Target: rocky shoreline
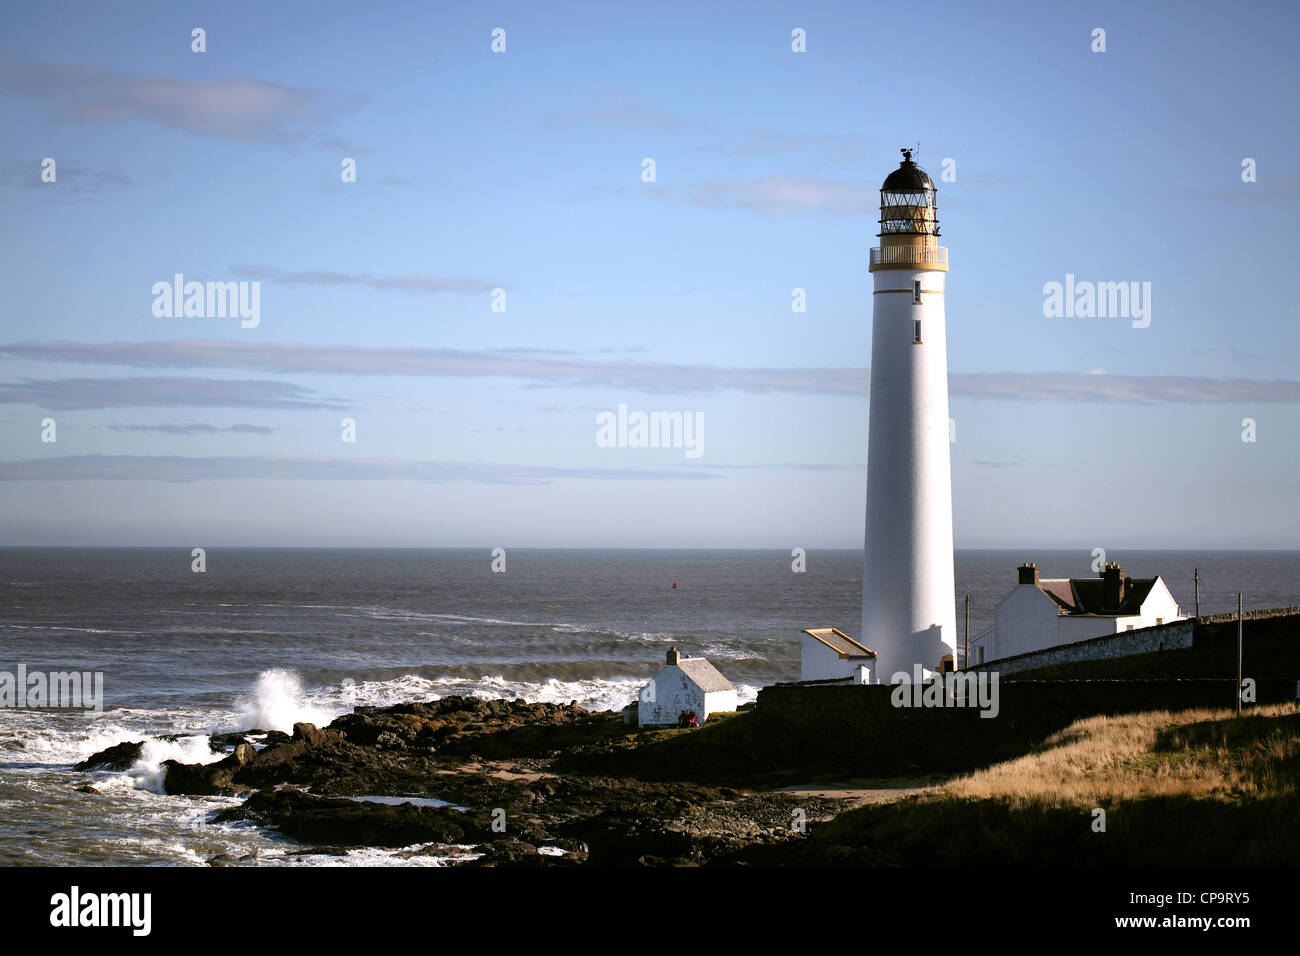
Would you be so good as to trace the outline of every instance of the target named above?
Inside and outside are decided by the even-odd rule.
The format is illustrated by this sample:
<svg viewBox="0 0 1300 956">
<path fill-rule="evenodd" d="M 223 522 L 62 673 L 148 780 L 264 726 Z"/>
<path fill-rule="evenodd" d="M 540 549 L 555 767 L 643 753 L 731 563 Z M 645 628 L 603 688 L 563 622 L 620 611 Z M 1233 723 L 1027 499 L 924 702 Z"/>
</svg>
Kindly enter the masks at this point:
<svg viewBox="0 0 1300 956">
<path fill-rule="evenodd" d="M 904 748 L 872 769 L 905 777 L 862 779 L 862 755 L 826 744 L 839 740 L 831 720 L 819 738 L 805 737 L 755 709 L 713 716 L 700 729 L 644 730 L 627 726 L 618 713 L 591 713 L 579 706 L 451 697 L 345 714 L 323 728 L 300 722 L 291 734 L 253 730 L 210 737 L 215 763 L 164 762 L 163 789 L 177 801 L 216 793 L 243 800 L 211 817 L 212 824 L 241 822 L 273 831 L 313 855 L 374 847 L 457 866 L 834 865 L 1116 865 L 1260 863 L 1289 865 L 1296 857 L 1296 705 L 1270 704 L 1251 717 L 1210 710 L 1144 712 L 1082 719 L 1059 733 L 1011 723 L 982 747 L 970 736 L 961 759 L 967 767 L 1001 767 L 974 797 L 957 786 L 967 777 L 949 750 Z M 83 772 L 131 770 L 145 742 L 122 742 L 76 765 Z M 1110 808 L 1111 836 L 1100 840 L 1092 825 L 1095 806 Z M 206 861 L 213 865 L 253 865 L 257 859 L 225 853 Z M 1211 794 L 1191 785 L 1208 773 L 1223 778 Z M 1171 788 L 1174 775 L 1190 765 L 1200 769 Z M 955 735 L 962 725 L 955 720 L 937 729 Z M 75 789 L 95 793 L 90 781 L 74 781 Z M 1166 729 L 1146 740 L 1155 723 Z M 1062 797 L 1062 773 L 1072 782 Z"/>
<path fill-rule="evenodd" d="M 245 797 L 243 804 L 217 814 L 212 822 L 251 821 L 310 847 L 341 851 L 355 847 L 420 847 L 412 852 L 456 856 L 460 865 L 657 865 L 807 862 L 811 826 L 847 808 L 844 798 L 782 792 L 761 783 L 766 770 L 757 760 L 742 773 L 726 772 L 726 780 L 747 778 L 757 786 L 721 786 L 720 769 L 735 763 L 752 713 L 726 715 L 697 730 L 638 730 L 624 724 L 619 714 L 589 712 L 579 706 L 448 697 L 434 701 L 355 711 L 322 728 L 300 722 L 290 734 L 254 730 L 211 737 L 213 750 L 227 755 L 210 764 L 165 763 L 164 791 L 179 798 L 216 794 Z M 143 742 L 124 742 L 96 754 L 75 767 L 78 771 L 125 770 L 139 757 Z M 214 858 L 215 865 L 246 862 Z"/>
</svg>

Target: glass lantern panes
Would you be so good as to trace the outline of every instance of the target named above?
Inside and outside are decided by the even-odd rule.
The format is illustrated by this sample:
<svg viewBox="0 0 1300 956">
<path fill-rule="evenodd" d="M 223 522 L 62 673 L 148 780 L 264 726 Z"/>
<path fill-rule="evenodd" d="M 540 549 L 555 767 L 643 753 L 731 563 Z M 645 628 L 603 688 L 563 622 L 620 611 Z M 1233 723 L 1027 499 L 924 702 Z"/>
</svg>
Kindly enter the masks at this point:
<svg viewBox="0 0 1300 956">
<path fill-rule="evenodd" d="M 932 187 L 912 190 L 881 190 L 881 234 L 913 234 L 933 236 L 939 236 L 937 215 L 936 192 Z"/>
</svg>

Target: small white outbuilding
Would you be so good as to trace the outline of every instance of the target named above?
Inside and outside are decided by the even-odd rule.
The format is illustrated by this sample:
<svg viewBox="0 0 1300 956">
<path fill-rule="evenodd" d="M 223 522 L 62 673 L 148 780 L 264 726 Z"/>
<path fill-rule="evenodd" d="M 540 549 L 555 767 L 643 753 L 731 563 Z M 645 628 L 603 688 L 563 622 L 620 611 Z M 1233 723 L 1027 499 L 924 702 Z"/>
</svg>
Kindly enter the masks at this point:
<svg viewBox="0 0 1300 956">
<path fill-rule="evenodd" d="M 643 727 L 678 726 L 683 715 L 695 714 L 697 724 L 705 722 L 711 713 L 734 712 L 737 707 L 737 689 L 705 658 L 683 658 L 674 646 L 667 652 L 665 665 L 639 693 L 637 705 L 637 723 Z"/>
<path fill-rule="evenodd" d="M 836 628 L 810 628 L 802 630 L 801 661 L 801 681 L 839 680 L 857 684 L 870 684 L 876 665 L 876 653 Z"/>
</svg>

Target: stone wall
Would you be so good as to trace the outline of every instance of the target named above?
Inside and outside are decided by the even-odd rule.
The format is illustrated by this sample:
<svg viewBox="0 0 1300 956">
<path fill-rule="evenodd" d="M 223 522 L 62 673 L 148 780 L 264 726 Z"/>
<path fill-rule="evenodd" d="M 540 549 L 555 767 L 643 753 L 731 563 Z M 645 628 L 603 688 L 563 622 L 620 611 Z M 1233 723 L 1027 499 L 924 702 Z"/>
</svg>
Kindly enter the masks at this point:
<svg viewBox="0 0 1300 956">
<path fill-rule="evenodd" d="M 1179 621 L 1071 643 L 974 665 L 973 670 L 995 671 L 1001 674 L 1010 674 L 1058 664 L 1123 657 L 1172 650 L 1189 648 L 1193 645 L 1195 624 L 1191 621 Z"/>
<path fill-rule="evenodd" d="M 1197 650 L 1195 655 L 1177 655 L 1152 662 L 1150 677 L 1170 676 L 1197 677 L 1231 673 L 1235 666 L 1236 614 L 1223 614 L 1175 622 L 1081 641 L 974 665 L 973 669 L 1012 675 L 1034 671 L 1036 676 L 1063 676 L 1062 666 L 1170 652 Z M 1300 607 L 1290 607 L 1244 612 L 1243 618 L 1246 676 L 1300 679 Z M 1079 677 L 1106 676 L 1095 668 L 1088 668 L 1096 673 L 1078 673 Z M 1161 672 L 1162 668 L 1180 668 L 1179 672 Z"/>
<path fill-rule="evenodd" d="M 763 750 L 775 762 L 796 766 L 816 760 L 838 762 L 864 775 L 892 776 L 918 771 L 961 771 L 1023 754 L 1078 718 L 1101 714 L 1118 714 L 1160 709 L 1181 710 L 1196 707 L 1231 707 L 1234 703 L 1235 679 L 1199 680 L 998 681 L 998 716 L 982 719 L 977 709 L 894 707 L 892 686 L 774 684 L 759 691 L 756 710 Z M 1296 699 L 1296 681 L 1272 680 L 1258 682 L 1258 703 L 1290 701 Z"/>
</svg>

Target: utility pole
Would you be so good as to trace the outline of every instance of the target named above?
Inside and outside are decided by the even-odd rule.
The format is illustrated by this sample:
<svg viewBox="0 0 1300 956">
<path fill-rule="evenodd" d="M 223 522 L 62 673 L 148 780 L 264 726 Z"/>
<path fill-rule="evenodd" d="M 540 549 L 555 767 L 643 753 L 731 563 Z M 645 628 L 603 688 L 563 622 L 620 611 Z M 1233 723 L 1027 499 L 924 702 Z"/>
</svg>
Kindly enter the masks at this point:
<svg viewBox="0 0 1300 956">
<path fill-rule="evenodd" d="M 1199 570 L 1197 567 L 1194 571 L 1194 582 L 1195 604 L 1195 615 L 1198 619 L 1200 617 L 1199 608 Z"/>
<path fill-rule="evenodd" d="M 1242 595 L 1239 591 L 1238 598 L 1237 631 L 1237 678 L 1236 701 L 1236 714 L 1239 718 L 1241 714 L 1242 680 L 1243 623 L 1242 618 Z"/>
<path fill-rule="evenodd" d="M 964 649 L 965 660 L 964 669 L 969 670 L 971 666 L 970 660 L 969 641 L 969 624 L 970 596 L 968 592 L 965 596 L 965 626 Z"/>
</svg>

